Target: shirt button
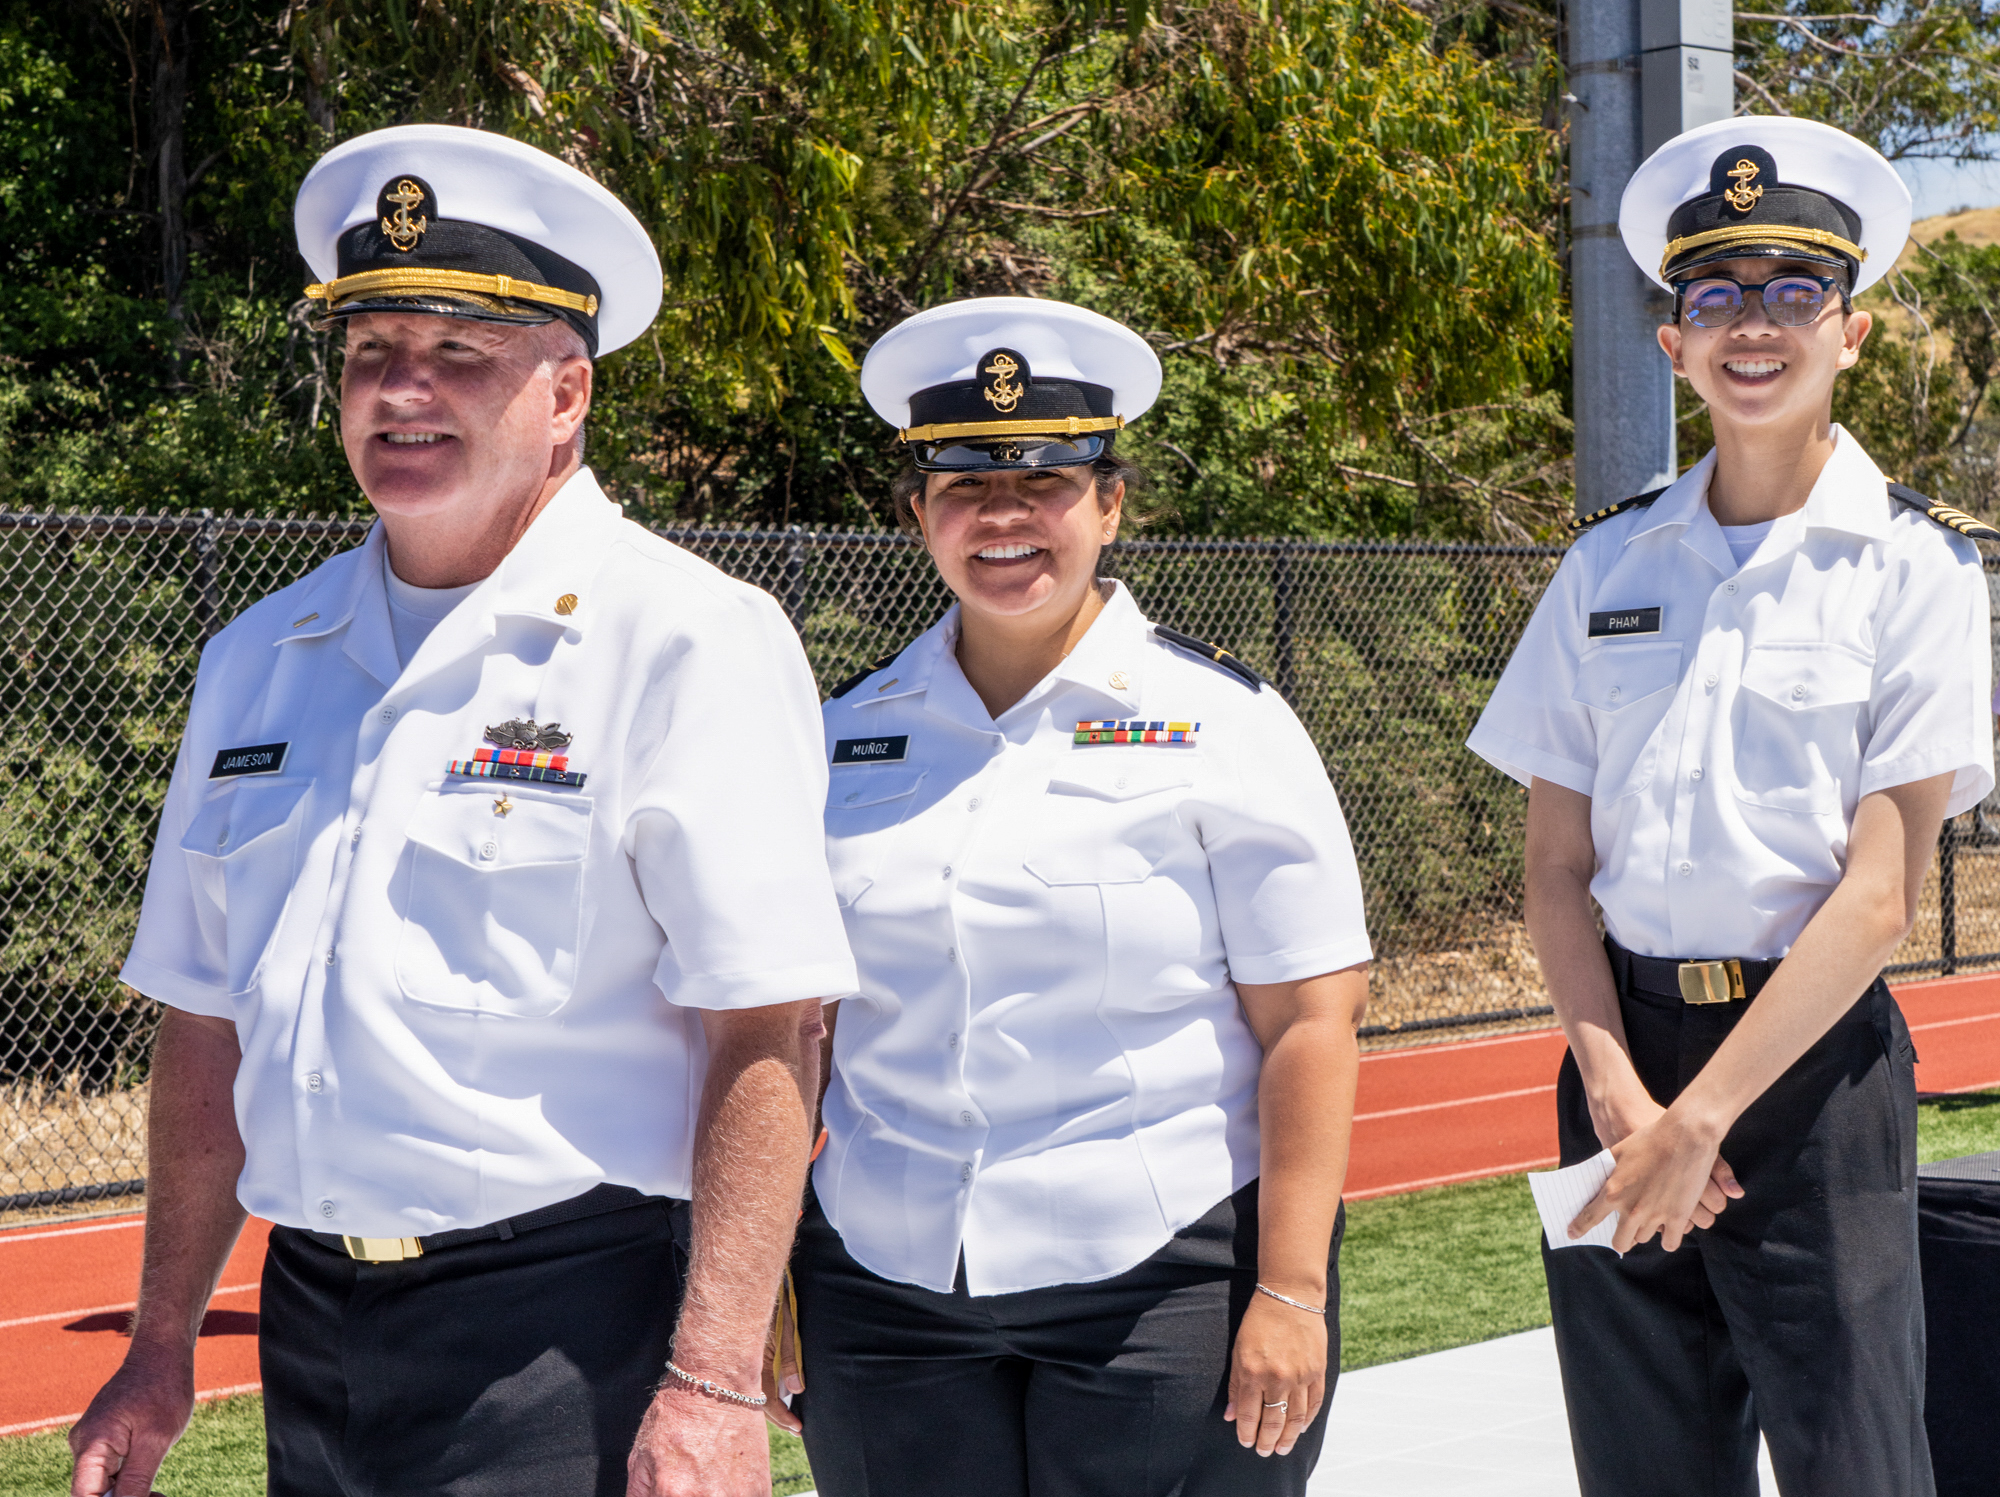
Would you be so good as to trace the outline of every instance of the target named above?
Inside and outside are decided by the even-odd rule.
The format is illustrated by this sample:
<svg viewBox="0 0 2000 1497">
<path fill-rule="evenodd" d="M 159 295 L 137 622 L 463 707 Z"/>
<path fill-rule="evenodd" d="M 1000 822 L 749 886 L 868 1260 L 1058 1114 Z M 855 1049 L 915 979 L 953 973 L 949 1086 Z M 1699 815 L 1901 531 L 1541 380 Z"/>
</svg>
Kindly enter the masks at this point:
<svg viewBox="0 0 2000 1497">
<path fill-rule="evenodd" d="M 480 855 L 482 859 L 490 860 L 496 857 L 498 849 L 496 842 L 490 840 L 483 843 L 480 848 Z"/>
<path fill-rule="evenodd" d="M 330 1219 L 336 1215 L 336 1205 L 330 1198 L 319 1202 L 319 1211 L 322 1216 Z"/>
<path fill-rule="evenodd" d="M 1621 693 L 1621 689 L 1617 687 L 1612 687 L 1608 694 L 1609 700 L 1614 702 L 1620 699 Z"/>
<path fill-rule="evenodd" d="M 946 958 L 948 962 L 955 962 L 956 958 L 955 948 L 948 948 L 946 954 Z"/>
<path fill-rule="evenodd" d="M 855 791 L 847 794 L 844 798 L 844 803 L 852 803 L 859 799 L 861 792 Z"/>
<path fill-rule="evenodd" d="M 963 1111 L 960 1115 L 961 1124 L 970 1125 L 974 1122 L 974 1115 L 969 1111 Z"/>
<path fill-rule="evenodd" d="M 1703 771 L 1699 766 L 1691 770 L 1690 778 L 1695 781 L 1700 781 L 1703 777 Z"/>
<path fill-rule="evenodd" d="M 215 847 L 219 853 L 226 848 L 228 839 L 226 830 L 218 840 Z"/>
<path fill-rule="evenodd" d="M 306 1085 L 309 1092 L 320 1093 L 323 1089 L 323 1077 L 321 1073 L 315 1072 L 307 1074 Z"/>
<path fill-rule="evenodd" d="M 335 949 L 329 948 L 325 955 L 325 963 L 328 965 L 333 965 L 335 961 Z"/>
<path fill-rule="evenodd" d="M 1716 688 L 1718 682 L 1718 675 L 1712 672 L 1705 677 L 1705 686 L 1710 689 Z"/>
<path fill-rule="evenodd" d="M 959 1041 L 959 1037 L 958 1033 L 954 1032 L 948 1036 L 948 1048 L 955 1051 L 958 1047 Z"/>
<path fill-rule="evenodd" d="M 362 834 L 362 829 L 358 824 L 353 831 L 351 838 L 351 843 L 357 844 L 361 838 Z"/>
<path fill-rule="evenodd" d="M 1121 775 L 1115 782 L 1116 788 L 1122 789 L 1127 787 L 1129 782 L 1128 777 Z"/>
<path fill-rule="evenodd" d="M 389 722 L 393 720 L 396 714 L 396 709 L 392 706 L 385 706 L 380 713 L 380 717 L 383 722 Z"/>
<path fill-rule="evenodd" d="M 1692 872 L 1692 865 L 1688 862 L 1682 862 L 1679 866 L 1679 872 L 1683 877 L 1690 876 Z"/>
<path fill-rule="evenodd" d="M 1791 690 L 1791 695 L 1794 700 L 1802 700 L 1807 694 L 1807 687 L 1803 684 L 1795 684 Z"/>
<path fill-rule="evenodd" d="M 975 811 L 979 810 L 982 804 L 982 799 L 979 797 L 974 797 L 969 800 L 968 807 L 968 811 Z"/>
<path fill-rule="evenodd" d="M 1738 589 L 1737 583 L 1733 580 L 1724 583 L 1724 590 L 1726 594 L 1735 594 Z"/>
<path fill-rule="evenodd" d="M 949 880 L 952 876 L 953 870 L 949 864 L 943 867 L 941 875 L 943 879 Z"/>
<path fill-rule="evenodd" d="M 973 1176 L 973 1167 L 970 1163 L 966 1163 L 961 1170 L 961 1178 L 962 1182 L 970 1182 Z"/>
</svg>

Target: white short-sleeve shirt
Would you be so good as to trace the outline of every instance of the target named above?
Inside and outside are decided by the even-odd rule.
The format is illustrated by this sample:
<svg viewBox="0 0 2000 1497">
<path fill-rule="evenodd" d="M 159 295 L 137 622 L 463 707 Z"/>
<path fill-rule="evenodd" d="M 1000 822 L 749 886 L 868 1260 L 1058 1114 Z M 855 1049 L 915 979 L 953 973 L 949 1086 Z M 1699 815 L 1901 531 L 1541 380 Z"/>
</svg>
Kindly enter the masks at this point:
<svg viewBox="0 0 2000 1497">
<path fill-rule="evenodd" d="M 1469 748 L 1525 785 L 1535 776 L 1590 796 L 1597 870 L 1591 886 L 1610 934 L 1631 951 L 1664 958 L 1782 957 L 1841 878 L 1852 820 L 1862 795 L 1950 772 L 1949 815 L 1974 806 L 1994 785 L 1988 592 L 1974 543 L 1890 499 L 1883 476 L 1852 436 L 1836 426 L 1834 451 L 1801 510 L 1780 518 L 1739 568 L 1706 502 L 1713 451 L 1651 504 L 1599 522 L 1572 544 L 1469 740 Z"/>
<path fill-rule="evenodd" d="M 970 1293 L 986 1295 L 1106 1278 L 1134 1266 L 1260 1172 L 1256 1091 L 1262 1056 L 1231 982 L 1290 982 L 1368 960 L 1359 875 L 1342 813 L 1314 745 L 1281 697 L 1155 635 L 1123 586 L 1112 585 L 1107 606 L 1067 661 L 996 722 L 957 666 L 957 609 L 883 668 L 825 706 L 828 854 L 860 972 L 859 992 L 840 1003 L 817 1194 L 850 1253 L 879 1276 L 949 1292 L 962 1254 Z M 1077 743 L 1079 723 L 1160 724 L 1155 742 Z"/>
<path fill-rule="evenodd" d="M 817 693 L 795 632 L 772 600 L 625 520 L 585 470 L 552 499 L 499 568 L 438 623 L 402 667 L 384 589 L 383 531 L 247 611 L 205 649 L 124 982 L 169 1006 L 234 1021 L 243 1053 L 234 1099 L 247 1157 L 238 1192 L 247 1209 L 282 1224 L 366 1236 L 417 1235 L 490 1223 L 611 1183 L 686 1198 L 705 1053 L 696 1009 L 735 1009 L 847 993 L 855 977 L 825 865 L 820 818 L 827 773 L 816 726 Z M 517 718 L 561 726 L 569 785 L 448 773 L 486 748 L 485 729 Z"/>
</svg>

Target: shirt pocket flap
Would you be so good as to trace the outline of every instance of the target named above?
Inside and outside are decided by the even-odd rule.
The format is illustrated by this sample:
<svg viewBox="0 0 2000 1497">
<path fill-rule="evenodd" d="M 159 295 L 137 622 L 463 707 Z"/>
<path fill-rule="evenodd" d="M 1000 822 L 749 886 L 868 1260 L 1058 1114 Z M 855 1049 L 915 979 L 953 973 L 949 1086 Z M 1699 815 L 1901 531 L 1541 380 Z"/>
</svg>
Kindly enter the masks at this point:
<svg viewBox="0 0 2000 1497">
<path fill-rule="evenodd" d="M 909 796 L 913 793 L 924 776 L 924 770 L 892 769 L 884 767 L 848 771 L 837 769 L 830 775 L 827 805 L 830 810 L 856 810 Z"/>
<path fill-rule="evenodd" d="M 1585 706 L 1612 713 L 1677 684 L 1681 673 L 1682 645 L 1678 642 L 1656 641 L 1643 643 L 1621 642 L 1603 645 L 1581 657 L 1577 670 L 1571 698 Z"/>
<path fill-rule="evenodd" d="M 1873 662 L 1842 646 L 1821 642 L 1761 644 L 1752 647 L 1745 658 L 1743 688 L 1793 711 L 1866 702 L 1871 696 L 1873 681 Z"/>
<path fill-rule="evenodd" d="M 179 843 L 184 852 L 214 858 L 228 858 L 289 824 L 312 781 L 305 778 L 240 780 L 199 808 Z"/>
<path fill-rule="evenodd" d="M 514 787 L 499 791 L 485 784 L 460 790 L 448 783 L 439 793 L 422 801 L 406 833 L 410 840 L 454 860 L 474 867 L 497 868 L 581 862 L 587 852 L 592 806 L 589 798 L 575 795 L 537 795 Z"/>
<path fill-rule="evenodd" d="M 1088 748 L 1060 761 L 1050 778 L 1049 789 L 1052 794 L 1085 795 L 1108 801 L 1124 801 L 1160 791 L 1192 785 L 1196 764 L 1172 750 L 1161 750 L 1158 755 L 1111 754 L 1094 757 Z"/>
</svg>

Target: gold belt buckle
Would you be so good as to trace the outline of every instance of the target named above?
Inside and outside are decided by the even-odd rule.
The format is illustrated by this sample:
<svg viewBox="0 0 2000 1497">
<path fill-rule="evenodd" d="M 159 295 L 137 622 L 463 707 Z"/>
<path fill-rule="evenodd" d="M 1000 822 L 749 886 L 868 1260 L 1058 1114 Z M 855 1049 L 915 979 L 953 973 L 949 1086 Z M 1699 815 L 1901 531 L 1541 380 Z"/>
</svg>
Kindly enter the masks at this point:
<svg viewBox="0 0 2000 1497">
<path fill-rule="evenodd" d="M 422 1257 L 423 1249 L 420 1240 L 415 1237 L 382 1239 L 350 1236 L 343 1236 L 342 1240 L 351 1259 L 367 1262 L 395 1262 Z"/>
<path fill-rule="evenodd" d="M 1740 961 L 1736 959 L 1680 963 L 1678 970 L 1678 983 L 1684 1002 L 1691 1004 L 1717 1004 L 1740 1000 L 1747 996 Z"/>
</svg>

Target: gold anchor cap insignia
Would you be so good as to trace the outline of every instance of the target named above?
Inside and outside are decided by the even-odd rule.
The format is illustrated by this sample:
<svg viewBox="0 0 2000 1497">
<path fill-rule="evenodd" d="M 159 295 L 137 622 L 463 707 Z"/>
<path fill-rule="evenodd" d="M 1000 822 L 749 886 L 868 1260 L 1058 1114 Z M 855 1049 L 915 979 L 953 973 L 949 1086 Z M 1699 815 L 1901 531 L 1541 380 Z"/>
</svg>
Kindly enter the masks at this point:
<svg viewBox="0 0 2000 1497">
<path fill-rule="evenodd" d="M 1025 360 L 1010 350 L 994 349 L 981 360 L 982 396 L 999 412 L 1006 413 L 1014 411 L 1025 392 L 1025 387 L 1029 377 Z"/>
<path fill-rule="evenodd" d="M 415 178 L 405 177 L 398 179 L 392 188 L 385 188 L 381 196 L 382 215 L 380 222 L 381 231 L 395 249 L 405 252 L 415 249 L 430 225 L 427 214 L 412 218 L 412 211 L 422 206 L 430 196 L 427 188 Z M 393 214 L 387 210 L 390 204 L 395 204 Z"/>
<path fill-rule="evenodd" d="M 1760 173 L 1760 168 L 1753 160 L 1741 159 L 1725 174 L 1733 180 L 1734 185 L 1723 192 L 1724 199 L 1731 208 L 1740 213 L 1748 213 L 1764 193 L 1763 186 L 1753 187 L 1749 185 Z"/>
</svg>

